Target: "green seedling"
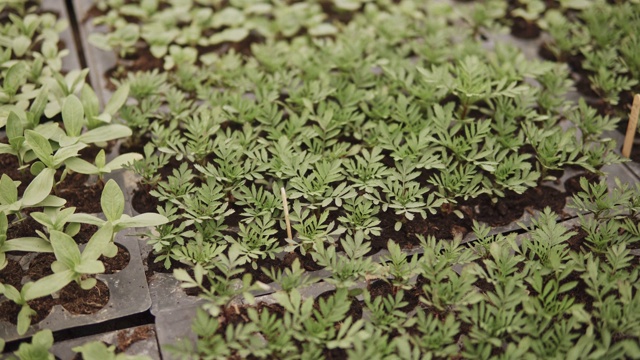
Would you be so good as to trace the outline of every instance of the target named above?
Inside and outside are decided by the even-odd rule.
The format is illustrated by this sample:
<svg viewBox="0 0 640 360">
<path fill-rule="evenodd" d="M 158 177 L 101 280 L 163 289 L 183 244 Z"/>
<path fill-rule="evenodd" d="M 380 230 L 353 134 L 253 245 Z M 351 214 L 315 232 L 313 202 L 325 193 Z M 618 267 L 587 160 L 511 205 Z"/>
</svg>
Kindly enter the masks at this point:
<svg viewBox="0 0 640 360">
<path fill-rule="evenodd" d="M 104 150 L 100 150 L 95 159 L 93 165 L 87 161 L 77 157 L 68 159 L 65 164 L 68 169 L 78 173 L 92 175 L 97 175 L 99 180 L 103 182 L 104 175 L 123 168 L 127 165 L 139 160 L 143 159 L 143 155 L 136 153 L 129 153 L 120 155 L 111 160 L 110 162 L 106 163 L 106 158 Z"/>
<path fill-rule="evenodd" d="M 50 194 L 53 186 L 55 170 L 47 168 L 42 170 L 29 184 L 25 190 L 22 197 L 18 199 L 18 185 L 21 183 L 14 181 L 4 173 L 0 179 L 0 211 L 6 215 L 15 215 L 19 218 L 23 218 L 21 212 L 23 209 L 37 207 L 62 207 L 66 202 L 65 200 Z"/>
<path fill-rule="evenodd" d="M 114 180 L 110 178 L 105 185 L 101 197 L 101 207 L 106 220 L 101 219 L 95 216 L 87 214 L 73 214 L 68 221 L 96 225 L 102 227 L 109 223 L 113 230 L 114 234 L 124 229 L 138 227 L 145 227 L 156 226 L 167 223 L 168 219 L 162 215 L 154 213 L 145 213 L 132 217 L 123 213 L 125 204 L 124 196 L 120 188 Z"/>
<path fill-rule="evenodd" d="M 57 260 L 51 266 L 54 273 L 62 277 L 71 279 L 80 285 L 81 288 L 87 290 L 92 288 L 96 285 L 97 279 L 85 276 L 102 273 L 106 270 L 103 264 L 98 258 L 103 255 L 110 257 L 116 256 L 117 250 L 117 246 L 111 241 L 114 234 L 112 224 L 106 223 L 92 236 L 84 248 L 81 252 L 76 242 L 68 235 L 60 231 L 52 230 L 50 235 L 51 245 Z"/>
<path fill-rule="evenodd" d="M 8 222 L 6 214 L 0 212 L 0 271 L 7 266 L 8 262 L 6 256 L 8 252 L 14 251 L 35 252 L 53 252 L 53 250 L 50 243 L 42 238 L 34 237 L 24 237 L 11 239 L 7 239 Z"/>
</svg>

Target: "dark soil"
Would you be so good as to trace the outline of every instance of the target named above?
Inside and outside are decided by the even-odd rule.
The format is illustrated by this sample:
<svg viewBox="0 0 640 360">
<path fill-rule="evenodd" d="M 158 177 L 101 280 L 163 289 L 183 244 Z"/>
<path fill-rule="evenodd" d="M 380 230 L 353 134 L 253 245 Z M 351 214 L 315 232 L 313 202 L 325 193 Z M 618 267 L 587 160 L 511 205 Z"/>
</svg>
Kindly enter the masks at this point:
<svg viewBox="0 0 640 360">
<path fill-rule="evenodd" d="M 599 181 L 599 177 L 597 174 L 589 173 L 588 172 L 573 176 L 566 180 L 564 184 L 567 196 L 571 196 L 583 190 L 580 185 L 580 179 L 584 177 L 591 184 L 597 183 Z"/>
<path fill-rule="evenodd" d="M 315 271 L 323 269 L 323 267 L 319 265 L 313 260 L 312 256 L 308 253 L 305 255 L 303 257 L 297 248 L 295 252 L 291 252 L 286 254 L 283 260 L 283 265 L 286 267 L 290 267 L 293 262 L 296 258 L 300 261 L 301 266 L 308 271 Z"/>
<path fill-rule="evenodd" d="M 24 272 L 22 268 L 19 263 L 9 258 L 7 261 L 8 262 L 4 269 L 0 270 L 0 284 L 10 285 L 14 286 L 16 289 L 20 290 L 22 286 L 21 282 Z"/>
<path fill-rule="evenodd" d="M 99 229 L 98 226 L 89 224 L 81 224 L 80 231 L 74 236 L 74 240 L 79 244 L 86 244 L 95 233 Z"/>
<path fill-rule="evenodd" d="M 496 203 L 492 203 L 488 196 L 481 196 L 481 201 L 475 214 L 476 220 L 485 222 L 492 226 L 503 226 L 511 223 L 519 219 L 527 208 L 542 210 L 548 206 L 558 214 L 562 214 L 566 201 L 565 195 L 560 191 L 550 187 L 544 186 L 540 186 L 535 188 L 530 188 L 521 195 L 510 193 L 505 194 L 504 198 L 499 199 Z"/>
<path fill-rule="evenodd" d="M 511 34 L 515 37 L 523 39 L 534 39 L 540 36 L 541 30 L 537 24 L 533 22 L 528 22 L 524 19 L 520 17 L 512 18 L 513 23 L 511 29 Z"/>
<path fill-rule="evenodd" d="M 101 309 L 108 303 L 110 295 L 108 286 L 98 279 L 96 286 L 89 290 L 84 290 L 74 281 L 61 290 L 59 300 L 61 305 L 68 311 L 73 314 L 92 314 L 97 312 Z"/>
<path fill-rule="evenodd" d="M 48 316 L 52 308 L 58 302 L 50 296 L 35 299 L 27 302 L 29 305 L 36 313 L 31 319 L 31 323 L 34 324 L 41 321 Z M 0 320 L 7 321 L 15 325 L 17 324 L 17 317 L 21 308 L 22 307 L 8 300 L 0 303 Z"/>
<path fill-rule="evenodd" d="M 118 244 L 115 245 L 118 247 L 118 253 L 112 258 L 108 258 L 102 255 L 98 260 L 102 261 L 105 267 L 105 274 L 114 274 L 125 268 L 128 264 L 130 260 L 130 255 L 128 250 L 122 246 Z"/>
<path fill-rule="evenodd" d="M 79 152 L 80 157 L 88 162 L 93 163 L 97 154 L 103 149 L 107 155 L 111 152 L 117 141 L 116 140 L 112 140 L 108 141 L 106 147 L 103 148 L 98 146 L 92 145 L 81 150 Z"/>
<path fill-rule="evenodd" d="M 231 306 L 224 309 L 222 315 L 221 324 L 237 324 L 244 323 L 249 321 L 247 314 L 247 309 L 250 307 L 245 305 L 246 306 Z M 279 317 L 282 317 L 284 315 L 285 311 L 283 307 L 277 304 L 258 303 L 254 307 L 260 315 L 265 309 L 271 314 L 275 314 Z M 219 331 L 223 331 L 227 327 L 223 325 L 224 326 L 220 326 Z"/>
<path fill-rule="evenodd" d="M 382 280 L 378 280 L 369 284 L 368 289 L 370 294 L 372 298 L 383 296 L 385 297 L 389 294 L 395 295 L 393 292 L 393 288 L 392 284 Z M 409 303 L 404 307 L 400 309 L 403 311 L 408 312 L 414 309 L 419 303 L 419 297 L 421 293 L 420 288 L 415 287 L 409 290 L 404 290 L 403 300 Z"/>
<path fill-rule="evenodd" d="M 155 337 L 155 330 L 152 325 L 144 325 L 131 329 L 127 329 L 118 331 L 117 336 L 117 350 L 121 352 L 125 351 L 133 344 L 139 341 L 145 340 L 150 338 Z"/>
<path fill-rule="evenodd" d="M 98 213 L 102 211 L 100 203 L 100 199 L 104 185 L 101 181 L 91 185 L 82 185 L 71 187 L 57 191 L 57 195 L 67 200 L 66 207 L 76 206 L 76 213 Z"/>
<path fill-rule="evenodd" d="M 575 226 L 572 230 L 578 233 L 567 240 L 570 249 L 576 252 L 580 252 L 585 239 L 588 234 L 588 233 L 579 226 Z"/>
<path fill-rule="evenodd" d="M 41 253 L 36 256 L 30 263 L 26 274 L 30 279 L 34 281 L 49 275 L 53 274 L 53 271 L 51 269 L 51 265 L 56 259 L 55 255 L 51 253 Z"/>
<path fill-rule="evenodd" d="M 44 230 L 43 226 L 32 218 L 30 217 L 24 217 L 23 219 L 11 222 L 7 231 L 7 240 L 23 237 L 38 237 L 36 230 Z"/>
<path fill-rule="evenodd" d="M 138 183 L 138 188 L 134 191 L 132 201 L 132 205 L 133 209 L 139 213 L 154 212 L 159 204 L 158 199 L 149 194 L 149 192 L 154 189 L 150 185 Z"/>
<path fill-rule="evenodd" d="M 0 154 L 0 175 L 5 174 L 15 181 L 21 181 L 20 185 L 18 187 L 18 191 L 21 195 L 34 177 L 30 172 L 28 167 L 22 170 L 18 170 L 19 166 L 18 159 L 16 156 L 8 154 Z M 6 138 L 0 141 L 1 142 L 6 143 Z"/>
<path fill-rule="evenodd" d="M 283 271 L 286 267 L 284 263 L 280 260 L 276 258 L 276 259 L 267 258 L 265 259 L 261 259 L 256 261 L 257 265 L 257 269 L 254 270 L 250 264 L 246 264 L 243 266 L 244 272 L 241 276 L 245 273 L 250 273 L 254 281 L 260 281 L 266 284 L 273 282 L 262 270 L 262 268 L 270 269 L 279 270 Z"/>
<path fill-rule="evenodd" d="M 630 155 L 630 158 L 633 162 L 640 163 L 640 146 L 636 145 L 632 148 Z"/>
</svg>

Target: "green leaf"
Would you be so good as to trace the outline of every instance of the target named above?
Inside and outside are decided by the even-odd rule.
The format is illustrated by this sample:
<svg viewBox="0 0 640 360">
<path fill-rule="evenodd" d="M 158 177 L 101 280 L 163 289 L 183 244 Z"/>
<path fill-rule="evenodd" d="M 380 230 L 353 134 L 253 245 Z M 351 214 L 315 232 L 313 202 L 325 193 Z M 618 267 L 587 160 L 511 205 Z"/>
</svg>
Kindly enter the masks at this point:
<svg viewBox="0 0 640 360">
<path fill-rule="evenodd" d="M 124 209 L 124 196 L 120 188 L 114 180 L 110 179 L 106 184 L 103 189 L 101 197 L 101 206 L 104 213 L 108 221 L 114 222 L 120 219 L 123 213 Z"/>
<path fill-rule="evenodd" d="M 91 260 L 96 260 L 103 254 L 106 247 L 112 240 L 113 236 L 113 226 L 109 223 L 105 223 L 90 239 L 81 255 L 82 263 Z"/>
<path fill-rule="evenodd" d="M 105 167 L 106 163 L 106 157 L 104 149 L 101 149 L 96 156 L 94 161 L 96 168 L 101 169 L 102 169 Z"/>
<path fill-rule="evenodd" d="M 87 144 L 81 142 L 71 145 L 65 146 L 59 149 L 58 150 L 53 157 L 53 161 L 54 167 L 58 167 L 70 158 L 77 157 L 79 153 L 79 151 L 87 147 Z"/>
<path fill-rule="evenodd" d="M 97 282 L 98 281 L 94 278 L 87 278 L 89 279 L 85 279 L 80 282 L 80 287 L 85 290 L 89 290 L 95 286 Z"/>
<path fill-rule="evenodd" d="M 3 251 L 14 251 L 37 252 L 46 252 L 48 253 L 53 252 L 53 248 L 49 242 L 41 238 L 37 237 L 23 237 L 6 241 L 2 248 Z"/>
<path fill-rule="evenodd" d="M 82 223 L 94 225 L 98 226 L 102 226 L 105 222 L 105 221 L 95 216 L 89 214 L 77 213 L 76 214 L 72 214 L 68 219 L 69 222 Z"/>
<path fill-rule="evenodd" d="M 37 313 L 26 304 L 24 304 L 21 309 L 18 315 L 17 322 L 17 331 L 19 335 L 24 335 L 27 331 L 31 323 L 31 317 Z"/>
<path fill-rule="evenodd" d="M 83 105 L 84 110 L 87 117 L 93 117 L 99 115 L 99 101 L 97 96 L 91 87 L 87 84 L 85 84 L 82 89 L 81 96 L 81 101 Z"/>
<path fill-rule="evenodd" d="M 81 263 L 75 266 L 74 270 L 76 273 L 87 274 L 95 274 L 104 273 L 105 269 L 104 265 L 101 261 L 95 260 L 88 260 Z"/>
<path fill-rule="evenodd" d="M 81 254 L 77 244 L 70 236 L 62 232 L 55 230 L 50 230 L 50 240 L 57 260 L 65 265 L 69 269 L 74 269 L 75 265 L 81 263 Z"/>
<path fill-rule="evenodd" d="M 52 189 L 54 180 L 55 170 L 50 168 L 45 168 L 34 178 L 24 191 L 22 202 L 24 206 L 33 206 L 43 201 L 50 193 Z"/>
<path fill-rule="evenodd" d="M 84 109 L 80 100 L 74 95 L 70 95 L 65 99 L 62 109 L 62 116 L 65 129 L 67 135 L 72 137 L 76 137 L 80 136 L 83 127 L 85 122 L 84 115 Z"/>
<path fill-rule="evenodd" d="M 2 174 L 2 176 L 0 179 L 0 204 L 4 205 L 8 205 L 17 202 L 18 198 L 18 191 L 16 183 L 8 176 L 6 174 Z"/>
<path fill-rule="evenodd" d="M 50 295 L 62 289 L 74 279 L 74 273 L 70 270 L 67 270 L 49 275 L 48 275 L 30 284 L 29 288 L 23 289 L 24 296 L 27 301 Z"/>
<path fill-rule="evenodd" d="M 209 40 L 212 45 L 218 44 L 224 42 L 239 42 L 246 38 L 249 34 L 249 30 L 245 28 L 230 28 L 225 30 L 224 30 L 215 34 L 211 36 Z"/>
<path fill-rule="evenodd" d="M 169 220 L 164 216 L 159 214 L 153 213 L 144 213 L 133 217 L 125 217 L 118 223 L 117 228 L 120 229 L 138 227 L 149 227 L 161 225 L 167 223 Z"/>
<path fill-rule="evenodd" d="M 86 132 L 81 135 L 79 139 L 83 142 L 88 144 L 100 142 L 104 142 L 116 139 L 124 138 L 128 137 L 132 135 L 132 130 L 128 127 L 123 125 L 115 124 L 110 124 L 93 129 Z"/>
<path fill-rule="evenodd" d="M 15 37 L 12 42 L 12 47 L 13 51 L 16 56 L 21 57 L 25 54 L 31 45 L 31 38 L 23 34 L 22 34 Z"/>
<path fill-rule="evenodd" d="M 109 100 L 105 106 L 104 111 L 106 113 L 113 116 L 125 103 L 128 97 L 130 88 L 129 83 L 122 85 L 114 92 Z"/>
<path fill-rule="evenodd" d="M 10 141 L 15 138 L 23 136 L 23 129 L 22 122 L 18 116 L 15 112 L 11 111 L 8 116 L 7 121 L 6 128 L 6 135 Z"/>
<path fill-rule="evenodd" d="M 35 126 L 39 124 L 41 118 L 48 103 L 48 97 L 49 91 L 46 85 L 39 89 L 40 90 L 38 94 L 32 103 L 30 108 L 30 112 L 33 117 L 31 120 L 32 123 L 31 126 Z"/>
<path fill-rule="evenodd" d="M 73 157 L 66 160 L 64 164 L 68 169 L 73 171 L 77 173 L 86 174 L 96 174 L 99 172 L 99 168 L 90 163 L 78 157 Z"/>
<path fill-rule="evenodd" d="M 106 167 L 112 171 L 122 169 L 124 165 L 131 163 L 138 160 L 142 160 L 144 158 L 143 155 L 136 153 L 127 153 L 118 156 L 109 162 Z"/>
<path fill-rule="evenodd" d="M 66 200 L 53 195 L 49 195 L 43 200 L 37 204 L 36 205 L 36 206 L 45 207 L 63 207 L 66 202 Z"/>
<path fill-rule="evenodd" d="M 3 85 L 4 89 L 11 94 L 15 94 L 17 91 L 23 80 L 26 72 L 26 67 L 25 63 L 21 62 L 17 62 L 8 69 L 6 73 Z"/>
<path fill-rule="evenodd" d="M 41 135 L 37 132 L 32 130 L 25 130 L 25 136 L 27 143 L 39 159 L 48 167 L 54 168 L 53 161 L 53 155 L 52 157 L 53 150 L 50 144 L 48 139 Z"/>
</svg>

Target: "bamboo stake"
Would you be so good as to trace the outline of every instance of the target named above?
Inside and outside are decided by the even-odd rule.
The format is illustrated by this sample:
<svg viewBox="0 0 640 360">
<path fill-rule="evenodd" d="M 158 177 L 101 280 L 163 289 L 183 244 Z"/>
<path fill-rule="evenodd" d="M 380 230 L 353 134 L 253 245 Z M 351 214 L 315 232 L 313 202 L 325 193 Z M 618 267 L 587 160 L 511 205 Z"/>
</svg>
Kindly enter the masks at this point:
<svg viewBox="0 0 640 360">
<path fill-rule="evenodd" d="M 632 148 L 633 143 L 637 129 L 638 118 L 640 111 L 640 94 L 635 94 L 634 98 L 627 129 L 625 137 L 622 151 L 622 155 L 629 159 Z"/>
<path fill-rule="evenodd" d="M 289 216 L 288 204 L 287 199 L 286 192 L 284 187 L 281 187 L 281 191 L 282 199 L 283 206 L 285 219 L 287 234 L 289 240 L 292 240 L 292 234 Z"/>
</svg>

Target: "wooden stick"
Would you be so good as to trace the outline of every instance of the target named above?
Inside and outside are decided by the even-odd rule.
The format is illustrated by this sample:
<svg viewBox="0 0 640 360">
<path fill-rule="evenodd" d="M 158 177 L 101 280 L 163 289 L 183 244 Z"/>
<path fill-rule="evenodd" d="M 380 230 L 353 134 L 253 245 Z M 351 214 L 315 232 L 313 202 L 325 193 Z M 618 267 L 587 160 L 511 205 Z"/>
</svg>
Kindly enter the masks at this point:
<svg viewBox="0 0 640 360">
<path fill-rule="evenodd" d="M 634 98 L 627 129 L 625 137 L 622 151 L 622 155 L 627 158 L 629 158 L 637 129 L 638 118 L 640 111 L 640 94 L 635 94 Z"/>
<path fill-rule="evenodd" d="M 281 190 L 282 200 L 284 212 L 286 227 L 288 239 L 292 240 L 292 234 L 289 216 L 288 204 L 287 199 L 286 192 L 284 187 L 281 187 Z"/>
</svg>

